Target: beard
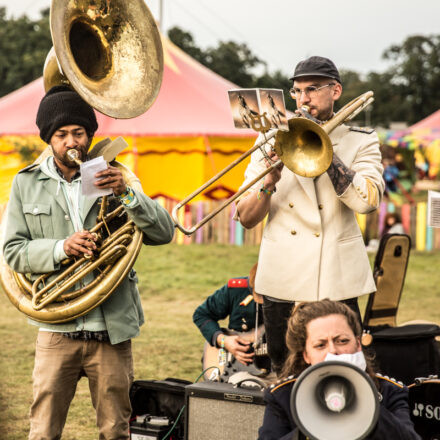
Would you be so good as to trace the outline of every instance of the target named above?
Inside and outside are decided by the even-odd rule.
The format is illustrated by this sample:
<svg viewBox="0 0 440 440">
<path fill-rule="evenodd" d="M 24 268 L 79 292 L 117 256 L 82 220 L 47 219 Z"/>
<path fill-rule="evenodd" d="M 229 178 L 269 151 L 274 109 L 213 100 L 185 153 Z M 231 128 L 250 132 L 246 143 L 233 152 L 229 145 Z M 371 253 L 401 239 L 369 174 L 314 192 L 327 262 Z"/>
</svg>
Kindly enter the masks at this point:
<svg viewBox="0 0 440 440">
<path fill-rule="evenodd" d="M 333 109 L 331 108 L 327 108 L 319 110 L 315 107 L 311 107 L 310 112 L 311 115 L 320 121 L 324 122 L 330 119 L 333 115 Z"/>
<path fill-rule="evenodd" d="M 68 168 L 72 169 L 76 169 L 80 166 L 75 162 L 69 159 L 68 155 L 67 154 L 67 150 L 65 153 L 61 154 L 53 149 L 54 158 L 60 163 Z M 89 144 L 85 146 L 78 146 L 74 149 L 77 151 L 78 155 L 78 159 L 82 161 L 83 162 L 86 160 L 88 148 L 89 148 Z"/>
</svg>

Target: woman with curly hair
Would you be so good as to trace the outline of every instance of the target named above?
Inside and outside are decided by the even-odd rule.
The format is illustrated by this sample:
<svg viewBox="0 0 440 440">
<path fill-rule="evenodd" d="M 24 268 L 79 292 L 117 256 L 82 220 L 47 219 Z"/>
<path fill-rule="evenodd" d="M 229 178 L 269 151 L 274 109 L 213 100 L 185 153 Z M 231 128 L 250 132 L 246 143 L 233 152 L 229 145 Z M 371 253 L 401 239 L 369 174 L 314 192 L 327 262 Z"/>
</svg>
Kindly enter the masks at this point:
<svg viewBox="0 0 440 440">
<path fill-rule="evenodd" d="M 316 302 L 302 303 L 297 306 L 289 319 L 286 340 L 289 353 L 282 370 L 282 379 L 265 391 L 266 408 L 262 427 L 259 431 L 259 440 L 290 440 L 301 437 L 291 414 L 290 403 L 290 395 L 297 377 L 310 366 L 328 360 L 339 360 L 349 362 L 364 370 L 372 379 L 378 389 L 380 404 L 379 418 L 376 426 L 366 438 L 370 440 L 382 440 L 387 439 L 400 440 L 415 440 L 421 438 L 415 431 L 410 416 L 408 402 L 408 389 L 399 383 L 375 374 L 371 360 L 363 354 L 361 342 L 362 329 L 356 314 L 347 306 L 341 302 L 326 300 Z"/>
</svg>

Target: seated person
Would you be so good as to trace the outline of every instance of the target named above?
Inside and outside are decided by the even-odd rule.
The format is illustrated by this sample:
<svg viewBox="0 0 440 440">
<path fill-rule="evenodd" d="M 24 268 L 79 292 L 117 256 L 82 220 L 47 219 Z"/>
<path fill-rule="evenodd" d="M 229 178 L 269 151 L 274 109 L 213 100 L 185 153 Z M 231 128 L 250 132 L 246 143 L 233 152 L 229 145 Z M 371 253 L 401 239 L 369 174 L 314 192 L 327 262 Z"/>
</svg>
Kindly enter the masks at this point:
<svg viewBox="0 0 440 440">
<path fill-rule="evenodd" d="M 216 291 L 205 300 L 195 311 L 193 315 L 193 320 L 208 343 L 212 346 L 219 348 L 223 347 L 227 351 L 231 353 L 238 361 L 245 365 L 252 361 L 254 356 L 254 352 L 248 352 L 250 348 L 250 342 L 253 338 L 253 331 L 247 339 L 239 334 L 230 334 L 234 332 L 240 333 L 251 332 L 255 327 L 257 310 L 253 289 L 257 265 L 256 263 L 251 270 L 249 277 L 236 278 L 228 280 L 228 283 Z M 229 317 L 229 321 L 228 328 L 231 332 L 221 328 L 218 321 Z M 262 313 L 259 313 L 260 318 L 262 321 Z"/>
<path fill-rule="evenodd" d="M 393 212 L 394 213 L 387 213 L 385 217 L 384 223 L 384 227 L 382 235 L 395 233 L 396 234 L 403 234 L 405 233 L 400 217 L 397 213 Z"/>
<path fill-rule="evenodd" d="M 370 359 L 364 357 L 360 340 L 361 336 L 361 327 L 357 318 L 353 311 L 343 303 L 331 301 L 326 299 L 318 302 L 302 303 L 297 306 L 289 319 L 286 340 L 289 353 L 282 371 L 283 381 L 266 389 L 265 394 L 266 407 L 262 426 L 259 430 L 259 440 L 290 440 L 294 438 L 306 438 L 299 434 L 292 416 L 290 406 L 290 395 L 296 379 L 308 366 L 323 362 L 328 354 L 338 355 L 358 353 L 356 365 L 364 367 L 367 373 L 376 385 L 381 396 L 379 416 L 376 427 L 365 439 L 376 440 L 392 439 L 409 440 L 421 439 L 415 431 L 410 416 L 408 401 L 408 389 L 401 384 L 374 374 Z"/>
</svg>

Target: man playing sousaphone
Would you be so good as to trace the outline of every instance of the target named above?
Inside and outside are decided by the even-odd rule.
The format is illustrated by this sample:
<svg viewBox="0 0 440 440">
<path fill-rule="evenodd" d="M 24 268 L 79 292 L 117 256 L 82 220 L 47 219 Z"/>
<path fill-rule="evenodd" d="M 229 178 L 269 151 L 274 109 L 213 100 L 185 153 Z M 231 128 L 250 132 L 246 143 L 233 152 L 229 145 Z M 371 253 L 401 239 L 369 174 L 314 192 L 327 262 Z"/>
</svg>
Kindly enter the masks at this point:
<svg viewBox="0 0 440 440">
<path fill-rule="evenodd" d="M 40 102 L 37 118 L 41 138 L 52 147 L 53 156 L 22 170 L 15 176 L 9 201 L 3 251 L 5 259 L 13 270 L 20 273 L 41 274 L 58 270 L 64 258 L 94 254 L 96 236 L 89 232 L 97 217 L 100 208 L 98 199 L 86 199 L 81 192 L 82 182 L 78 164 L 69 159 L 67 151 L 75 149 L 81 162 L 87 160 L 87 153 L 98 125 L 93 109 L 76 92 L 65 86 L 56 86 L 49 90 Z M 144 321 L 135 271 L 131 270 L 114 291 L 103 303 L 86 314 L 63 324 L 46 324 L 30 320 L 39 327 L 36 346 L 33 379 L 33 401 L 30 413 L 30 439 L 60 439 L 78 380 L 83 376 L 88 377 L 93 406 L 96 411 L 99 438 L 128 439 L 129 418 L 131 414 L 129 390 L 133 377 L 131 339 L 139 334 L 139 328 Z M 166 210 L 139 190 L 127 186 L 123 175 L 119 169 L 109 165 L 107 169 L 95 174 L 97 188 L 111 188 L 110 205 L 122 205 L 128 216 L 142 232 L 144 244 L 155 245 L 167 243 L 173 238 L 173 223 Z M 82 285 L 90 283 L 97 274 L 93 272 L 81 281 Z"/>
</svg>

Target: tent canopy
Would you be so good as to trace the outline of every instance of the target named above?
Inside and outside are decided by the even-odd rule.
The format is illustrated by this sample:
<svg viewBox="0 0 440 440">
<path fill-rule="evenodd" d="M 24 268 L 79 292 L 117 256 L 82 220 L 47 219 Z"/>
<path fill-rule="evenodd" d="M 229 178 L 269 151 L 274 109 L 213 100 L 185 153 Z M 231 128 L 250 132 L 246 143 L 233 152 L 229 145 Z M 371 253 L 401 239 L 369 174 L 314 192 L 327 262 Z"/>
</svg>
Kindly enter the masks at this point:
<svg viewBox="0 0 440 440">
<path fill-rule="evenodd" d="M 440 109 L 410 127 L 411 132 L 412 131 L 428 129 L 433 130 L 439 130 L 440 132 Z"/>
<path fill-rule="evenodd" d="M 436 178 L 440 172 L 440 109 L 432 114 L 411 126 L 405 130 L 389 130 L 381 134 L 381 139 L 384 144 L 393 147 L 398 147 L 411 150 L 414 150 L 414 155 L 416 166 L 431 178 Z"/>
<path fill-rule="evenodd" d="M 99 128 L 96 136 L 186 136 L 201 136 L 253 137 L 257 135 L 251 130 L 234 128 L 227 91 L 238 87 L 194 60 L 165 38 L 163 38 L 164 60 L 164 75 L 161 89 L 153 106 L 144 114 L 136 118 L 119 120 L 97 113 Z M 44 94 L 43 79 L 40 78 L 0 99 L 0 136 L 11 135 L 38 135 L 38 129 L 35 123 L 35 118 L 39 103 Z"/>
<path fill-rule="evenodd" d="M 162 196 L 170 200 L 181 200 L 251 147 L 257 134 L 252 130 L 234 128 L 227 91 L 238 87 L 204 67 L 163 37 L 164 63 L 164 77 L 158 97 L 151 108 L 144 114 L 136 118 L 119 120 L 97 113 L 99 127 L 94 142 L 106 137 L 123 136 L 129 145 L 117 158 L 138 175 L 147 194 L 152 197 Z M 43 78 L 39 79 L 0 99 L 0 196 L 0 203 L 7 201 L 13 176 L 25 166 L 18 151 L 25 147 L 44 148 L 44 144 L 39 138 L 35 119 L 39 103 L 44 95 Z M 243 162 L 221 180 L 217 185 L 203 193 L 198 199 L 221 199 L 235 192 L 242 182 L 246 163 Z"/>
</svg>

